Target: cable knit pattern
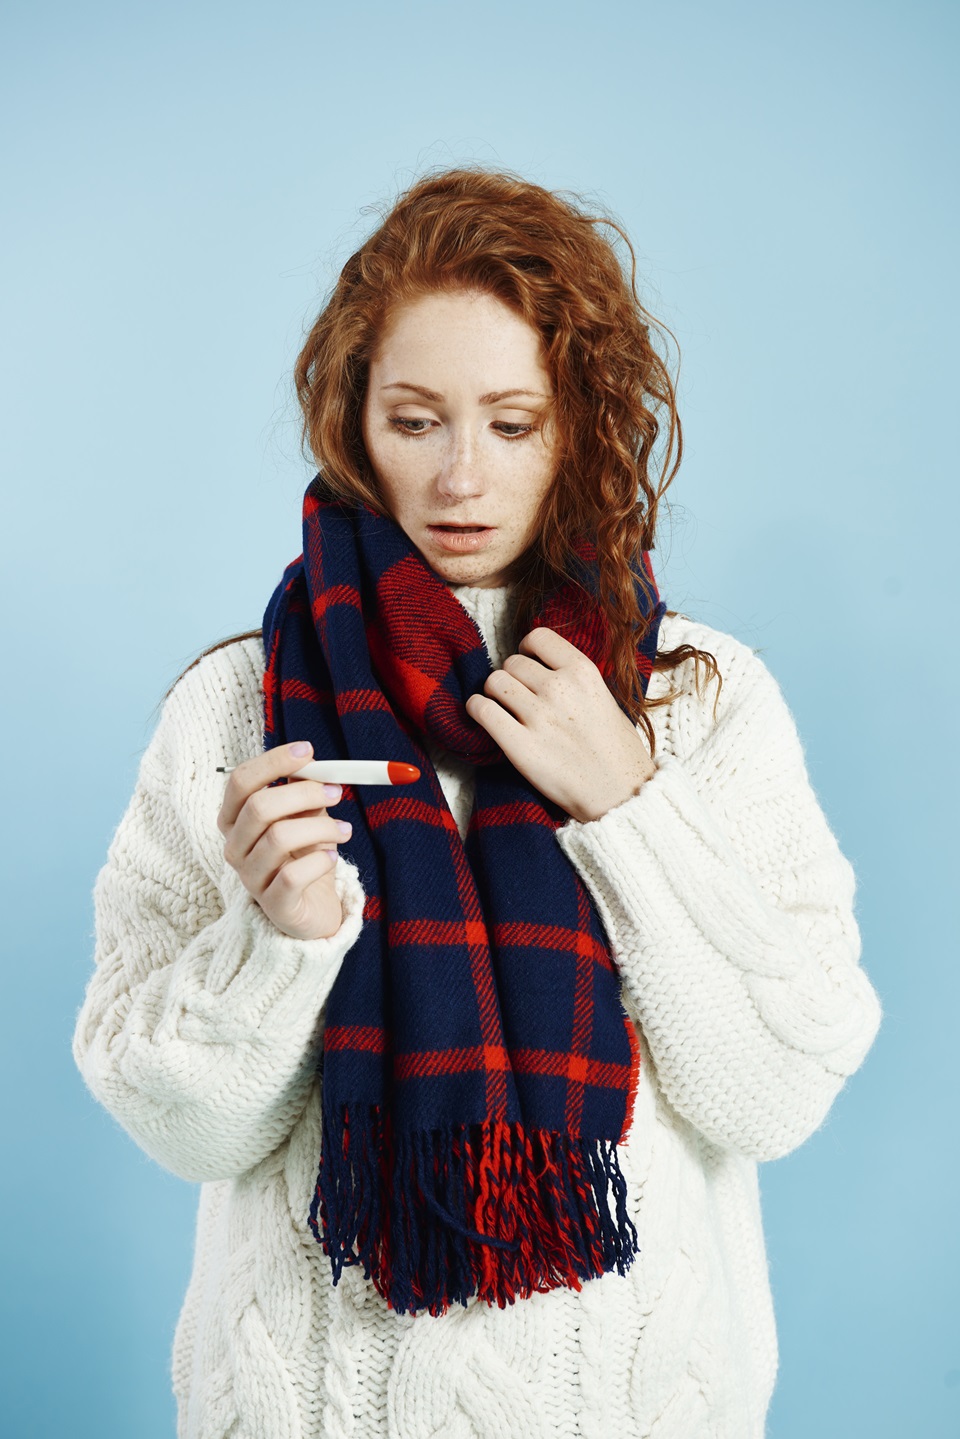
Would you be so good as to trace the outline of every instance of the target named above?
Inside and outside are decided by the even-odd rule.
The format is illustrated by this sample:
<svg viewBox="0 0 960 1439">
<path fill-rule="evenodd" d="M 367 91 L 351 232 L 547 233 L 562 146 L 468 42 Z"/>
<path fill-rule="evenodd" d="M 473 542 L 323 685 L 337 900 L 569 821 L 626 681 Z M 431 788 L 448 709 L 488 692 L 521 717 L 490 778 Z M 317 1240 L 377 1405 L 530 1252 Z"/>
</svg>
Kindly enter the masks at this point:
<svg viewBox="0 0 960 1439">
<path fill-rule="evenodd" d="M 564 824 L 556 839 L 589 888 L 601 912 L 641 1046 L 640 1082 L 622 1163 L 642 1250 L 626 1278 L 614 1274 L 496 1311 L 475 1302 L 439 1318 L 394 1315 L 355 1268 L 333 1289 L 328 1262 L 306 1226 L 321 1141 L 316 1069 L 326 996 L 362 925 L 363 894 L 356 869 L 341 856 L 336 877 L 345 919 L 331 940 L 296 941 L 275 929 L 225 862 L 216 820 L 224 786 L 215 766 L 236 763 L 262 748 L 262 642 L 242 640 L 208 655 L 175 686 L 141 762 L 137 785 L 95 884 L 96 964 L 76 1026 L 73 1055 L 90 1089 L 148 1154 L 182 1178 L 201 1182 L 193 1272 L 173 1344 L 179 1439 L 430 1439 L 606 1439 L 762 1439 L 777 1367 L 777 1342 L 760 1213 L 757 1161 L 788 1154 L 820 1126 L 845 1079 L 861 1064 L 881 1023 L 880 1003 L 860 965 L 860 938 L 853 911 L 855 880 L 811 789 L 796 728 L 776 682 L 755 653 L 732 637 L 678 615 L 663 619 L 661 649 L 688 642 L 714 651 L 724 678 L 717 716 L 695 690 L 693 664 L 651 677 L 650 698 L 682 685 L 682 695 L 652 715 L 657 739 L 656 772 L 639 793 L 594 822 Z M 495 667 L 516 647 L 510 590 L 453 589 L 482 630 Z M 430 753 L 461 834 L 473 805 L 472 768 L 434 747 Z"/>
</svg>

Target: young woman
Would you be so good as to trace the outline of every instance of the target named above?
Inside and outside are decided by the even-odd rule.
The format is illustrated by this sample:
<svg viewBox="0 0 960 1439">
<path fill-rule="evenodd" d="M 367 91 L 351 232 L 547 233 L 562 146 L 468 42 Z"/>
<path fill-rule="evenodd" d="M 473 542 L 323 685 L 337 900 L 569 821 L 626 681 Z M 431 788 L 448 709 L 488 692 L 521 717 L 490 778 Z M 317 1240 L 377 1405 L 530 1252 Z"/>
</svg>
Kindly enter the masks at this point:
<svg viewBox="0 0 960 1439">
<path fill-rule="evenodd" d="M 778 1363 L 758 1195 L 757 1162 L 786 1155 L 816 1130 L 876 1036 L 881 1006 L 860 965 L 853 877 L 812 791 L 796 729 L 775 679 L 747 645 L 664 606 L 650 564 L 660 501 L 683 452 L 672 382 L 611 238 L 617 227 L 516 176 L 459 168 L 414 184 L 346 265 L 295 366 L 305 436 L 320 469 L 303 497 L 303 552 L 285 569 L 258 630 L 210 649 L 172 687 L 96 887 L 97 963 L 76 1028 L 75 1058 L 91 1090 L 154 1159 L 201 1188 L 194 1272 L 173 1343 L 180 1435 L 203 1439 L 553 1435 L 762 1436 Z M 311 758 L 413 765 L 410 783 L 326 783 L 301 772 Z M 659 483 L 653 453 L 666 434 Z"/>
</svg>

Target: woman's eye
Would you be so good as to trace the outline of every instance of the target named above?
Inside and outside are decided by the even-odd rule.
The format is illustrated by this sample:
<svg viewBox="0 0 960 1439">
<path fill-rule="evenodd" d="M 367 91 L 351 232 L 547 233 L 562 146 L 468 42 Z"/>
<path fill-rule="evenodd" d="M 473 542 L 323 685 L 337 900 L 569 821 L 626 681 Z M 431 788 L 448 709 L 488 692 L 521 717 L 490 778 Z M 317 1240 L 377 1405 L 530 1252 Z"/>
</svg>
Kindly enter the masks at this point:
<svg viewBox="0 0 960 1439">
<path fill-rule="evenodd" d="M 399 434 L 413 437 L 424 434 L 432 424 L 431 419 L 403 417 L 389 417 L 388 424 Z M 530 424 L 503 422 L 494 422 L 493 429 L 506 440 L 521 440 L 534 432 L 534 426 Z"/>
</svg>

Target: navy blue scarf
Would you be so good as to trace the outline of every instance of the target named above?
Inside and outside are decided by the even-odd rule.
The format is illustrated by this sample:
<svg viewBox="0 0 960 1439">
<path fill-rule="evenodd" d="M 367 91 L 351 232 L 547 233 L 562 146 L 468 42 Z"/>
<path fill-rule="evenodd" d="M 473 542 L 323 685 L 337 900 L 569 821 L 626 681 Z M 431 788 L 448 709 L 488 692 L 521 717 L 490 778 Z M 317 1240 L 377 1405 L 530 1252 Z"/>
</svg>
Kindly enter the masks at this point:
<svg viewBox="0 0 960 1439">
<path fill-rule="evenodd" d="M 354 827 L 340 851 L 357 866 L 366 897 L 362 931 L 343 962 L 327 1003 L 321 1064 L 323 1139 L 309 1225 L 330 1259 L 334 1284 L 346 1265 L 356 1264 L 395 1310 L 438 1314 L 473 1297 L 497 1305 L 613 1271 L 624 1274 L 639 1248 L 616 1150 L 628 1131 L 639 1063 L 637 1039 L 620 1003 L 618 975 L 592 898 L 554 836 L 569 816 L 520 774 L 463 707 L 492 671 L 479 628 L 396 523 L 367 507 L 328 501 L 317 475 L 303 497 L 303 553 L 288 566 L 264 614 L 264 748 L 305 737 L 317 757 L 405 761 L 421 769 L 420 781 L 403 787 L 346 787 L 336 813 Z M 556 629 L 607 673 L 606 626 L 598 606 L 595 553 L 585 541 L 576 550 L 584 587 L 564 582 L 545 602 L 536 623 Z M 426 736 L 476 766 L 475 805 L 463 842 L 423 743 Z M 646 551 L 634 579 L 642 615 L 652 617 L 637 653 L 645 693 L 663 611 Z"/>
</svg>

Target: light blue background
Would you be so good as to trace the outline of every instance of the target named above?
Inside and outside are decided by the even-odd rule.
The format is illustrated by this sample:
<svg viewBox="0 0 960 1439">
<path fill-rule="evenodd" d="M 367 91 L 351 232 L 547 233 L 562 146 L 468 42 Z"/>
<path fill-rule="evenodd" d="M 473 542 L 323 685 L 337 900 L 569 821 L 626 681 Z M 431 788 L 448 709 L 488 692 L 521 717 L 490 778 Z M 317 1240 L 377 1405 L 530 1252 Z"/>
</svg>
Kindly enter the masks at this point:
<svg viewBox="0 0 960 1439">
<path fill-rule="evenodd" d="M 152 1164 L 88 1095 L 72 1063 L 69 1039 L 92 961 L 92 888 L 168 684 L 206 644 L 260 623 L 267 597 L 300 545 L 300 498 L 311 472 L 300 459 L 290 373 L 303 331 L 342 262 L 373 222 L 360 207 L 392 196 L 426 167 L 477 159 L 580 192 L 619 215 L 638 246 L 647 302 L 678 336 L 687 450 L 654 560 L 667 602 L 759 646 L 795 713 L 820 801 L 856 870 L 865 967 L 886 1007 L 881 1037 L 818 1134 L 760 1174 L 782 1357 L 770 1439 L 950 1437 L 960 1432 L 956 1042 L 956 607 L 956 7 L 930 3 L 654 4 L 267 4 L 57 5 L 40 1 L 3 20 L 2 433 L 4 489 L 4 941 L 7 946 L 2 1088 L 9 1110 L 3 1184 L 5 1432 L 18 1439 L 165 1439 L 175 1433 L 167 1354 L 189 1271 L 197 1191 Z"/>
</svg>

